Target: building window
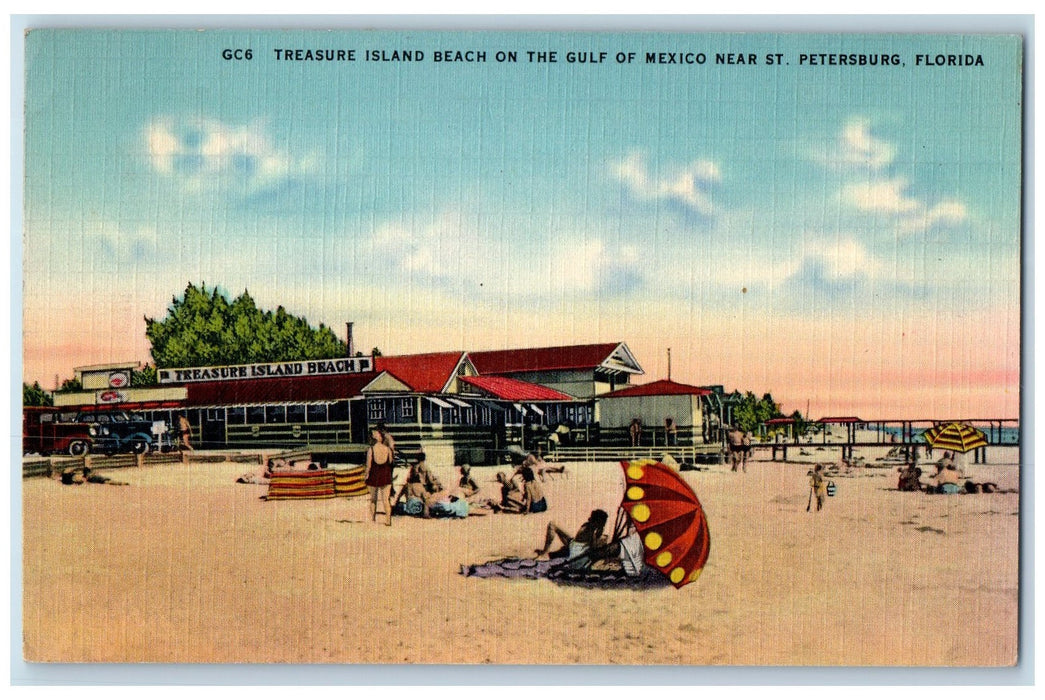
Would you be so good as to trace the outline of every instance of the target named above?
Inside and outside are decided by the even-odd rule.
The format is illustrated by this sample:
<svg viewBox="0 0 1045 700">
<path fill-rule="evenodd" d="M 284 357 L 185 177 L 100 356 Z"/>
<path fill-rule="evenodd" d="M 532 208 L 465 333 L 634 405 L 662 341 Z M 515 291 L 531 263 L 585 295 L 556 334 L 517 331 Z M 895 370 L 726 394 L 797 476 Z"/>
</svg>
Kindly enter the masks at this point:
<svg viewBox="0 0 1045 700">
<path fill-rule="evenodd" d="M 300 404 L 287 406 L 287 412 L 286 414 L 287 422 L 293 424 L 305 422 L 306 416 L 306 410 L 304 405 Z"/>
<path fill-rule="evenodd" d="M 415 414 L 415 400 L 412 398 L 406 398 L 400 399 L 400 410 L 403 418 L 413 418 Z"/>
<path fill-rule="evenodd" d="M 327 420 L 327 404 L 309 404 L 306 411 L 307 422 L 312 423 L 325 423 Z"/>
<path fill-rule="evenodd" d="M 247 408 L 247 424 L 259 424 L 265 422 L 265 408 L 262 406 L 252 406 Z"/>
<path fill-rule="evenodd" d="M 349 401 L 339 401 L 329 405 L 329 422 L 349 422 Z"/>
<path fill-rule="evenodd" d="M 221 422 L 224 418 L 224 409 L 207 409 L 206 414 L 206 418 L 208 421 Z"/>
<path fill-rule="evenodd" d="M 371 421 L 377 421 L 384 420 L 385 416 L 385 408 L 384 401 L 379 399 L 374 399 L 367 402 L 368 418 Z"/>
<path fill-rule="evenodd" d="M 246 410 L 242 407 L 229 407 L 227 410 L 227 424 L 244 424 L 246 420 Z"/>
<path fill-rule="evenodd" d="M 268 406 L 266 409 L 266 423 L 286 423 L 286 411 L 285 406 Z"/>
</svg>

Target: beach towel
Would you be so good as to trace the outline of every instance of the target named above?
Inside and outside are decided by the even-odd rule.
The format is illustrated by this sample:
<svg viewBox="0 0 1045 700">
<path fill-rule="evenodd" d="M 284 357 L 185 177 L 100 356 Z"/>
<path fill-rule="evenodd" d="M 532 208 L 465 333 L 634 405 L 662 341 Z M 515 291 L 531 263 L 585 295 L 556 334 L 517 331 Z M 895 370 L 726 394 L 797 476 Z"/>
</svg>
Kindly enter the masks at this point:
<svg viewBox="0 0 1045 700">
<path fill-rule="evenodd" d="M 321 471 L 289 471 L 273 472 L 269 484 L 269 489 L 265 500 L 290 500 L 331 498 L 335 496 L 335 479 L 334 472 L 327 470 Z"/>
<path fill-rule="evenodd" d="M 561 585 L 571 585 L 602 589 L 625 588 L 639 589 L 664 587 L 670 585 L 670 580 L 653 567 L 646 567 L 637 575 L 630 575 L 622 568 L 606 568 L 576 569 L 564 566 L 565 558 L 555 558 L 544 560 L 506 558 L 480 564 L 462 565 L 460 573 L 465 577 L 523 579 L 547 579 Z"/>
</svg>

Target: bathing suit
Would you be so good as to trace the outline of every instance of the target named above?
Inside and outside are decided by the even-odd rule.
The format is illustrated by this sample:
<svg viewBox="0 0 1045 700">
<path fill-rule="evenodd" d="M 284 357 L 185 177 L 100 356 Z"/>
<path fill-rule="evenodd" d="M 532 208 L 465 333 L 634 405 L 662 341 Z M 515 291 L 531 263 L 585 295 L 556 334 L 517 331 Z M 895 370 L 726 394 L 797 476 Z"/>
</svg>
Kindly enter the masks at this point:
<svg viewBox="0 0 1045 700">
<path fill-rule="evenodd" d="M 381 464 L 372 461 L 371 467 L 368 477 L 365 482 L 367 486 L 377 488 L 392 485 L 392 462 L 390 457 L 388 462 Z"/>
</svg>

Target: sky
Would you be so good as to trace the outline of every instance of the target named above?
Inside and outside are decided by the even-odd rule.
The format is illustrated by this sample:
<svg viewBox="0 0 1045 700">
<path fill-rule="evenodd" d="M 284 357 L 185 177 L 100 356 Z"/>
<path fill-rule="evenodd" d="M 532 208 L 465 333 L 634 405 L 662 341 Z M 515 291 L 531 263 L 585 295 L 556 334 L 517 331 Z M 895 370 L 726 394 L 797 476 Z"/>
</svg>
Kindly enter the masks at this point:
<svg viewBox="0 0 1045 700">
<path fill-rule="evenodd" d="M 150 360 L 144 317 L 160 317 L 189 282 L 216 285 L 232 297 L 247 289 L 263 309 L 280 306 L 339 332 L 353 320 L 357 347 L 392 354 L 624 341 L 653 381 L 668 375 L 680 382 L 773 393 L 786 412 L 881 419 L 1018 417 L 1020 365 L 1021 47 L 1013 37 L 925 35 L 480 33 L 99 31 L 32 31 L 26 39 L 23 379 L 51 388 L 80 365 Z M 355 61 L 277 61 L 276 49 L 355 49 Z M 801 54 L 884 55 L 903 65 L 808 65 Z M 983 66 L 918 66 L 918 55 L 982 56 Z M 422 62 L 367 61 L 365 51 L 423 50 Z M 485 63 L 436 63 L 435 51 L 486 51 Z M 704 64 L 646 63 L 646 53 L 690 55 Z M 756 55 L 756 63 L 716 64 L 716 54 Z M 223 49 L 251 49 L 251 59 L 223 59 Z M 530 62 L 528 52 L 556 52 L 557 62 Z M 497 62 L 497 51 L 516 52 L 517 62 Z M 602 63 L 567 61 L 575 53 Z"/>
</svg>

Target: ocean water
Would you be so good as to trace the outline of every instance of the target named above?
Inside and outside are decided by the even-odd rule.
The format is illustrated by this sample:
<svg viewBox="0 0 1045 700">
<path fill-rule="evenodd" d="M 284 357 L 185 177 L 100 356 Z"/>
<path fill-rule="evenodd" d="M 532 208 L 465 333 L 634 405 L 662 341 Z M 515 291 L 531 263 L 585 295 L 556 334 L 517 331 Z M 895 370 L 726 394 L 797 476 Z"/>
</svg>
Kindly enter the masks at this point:
<svg viewBox="0 0 1045 700">
<path fill-rule="evenodd" d="M 980 430 L 986 434 L 990 443 L 1002 445 L 1015 445 L 1020 443 L 1020 427 L 1004 427 L 999 430 L 996 427 L 992 430 L 990 426 L 985 424 L 979 424 L 975 422 L 969 422 L 968 424 Z M 886 426 L 880 429 L 883 435 L 894 435 L 898 437 L 902 435 L 902 428 L 898 426 Z M 929 426 L 923 427 L 915 427 L 915 434 L 918 435 L 928 429 Z"/>
</svg>

